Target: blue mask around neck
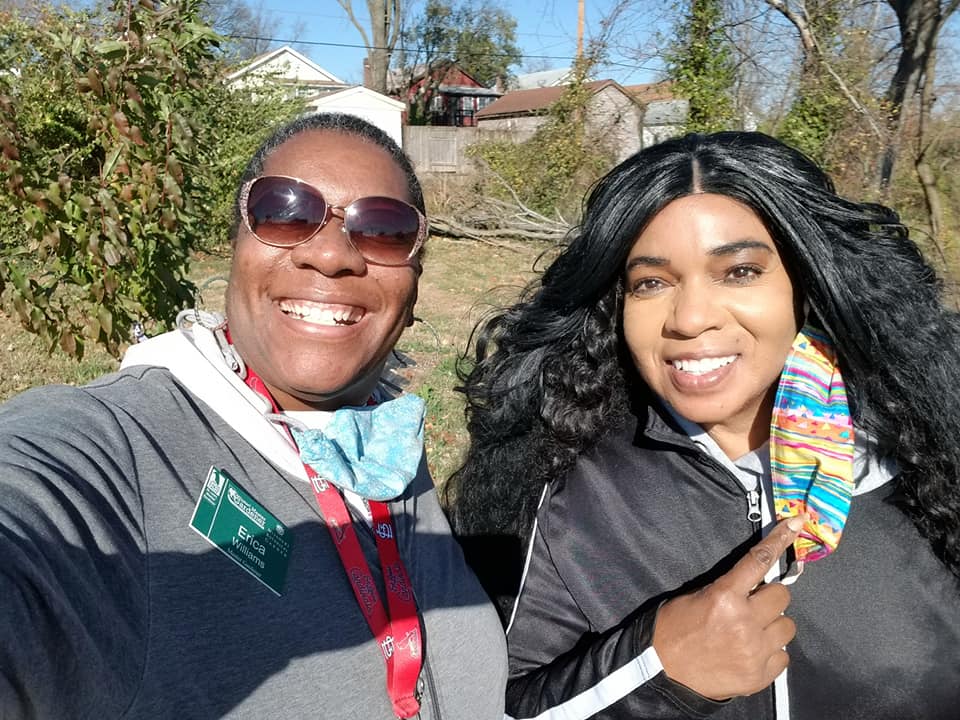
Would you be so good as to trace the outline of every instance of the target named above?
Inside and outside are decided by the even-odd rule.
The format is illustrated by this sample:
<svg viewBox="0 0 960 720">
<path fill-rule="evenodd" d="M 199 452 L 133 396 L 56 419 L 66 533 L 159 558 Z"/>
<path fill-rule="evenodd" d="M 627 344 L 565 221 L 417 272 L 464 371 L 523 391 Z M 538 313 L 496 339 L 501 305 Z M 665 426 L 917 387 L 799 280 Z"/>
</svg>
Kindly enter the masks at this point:
<svg viewBox="0 0 960 720">
<path fill-rule="evenodd" d="M 423 400 L 416 395 L 406 394 L 398 398 L 375 405 L 341 408 L 334 412 L 331 421 L 324 430 L 291 428 L 302 462 L 310 467 L 322 478 L 342 489 L 351 491 L 369 500 L 384 501 L 401 496 L 416 475 L 423 452 L 423 442 L 425 407 Z"/>
</svg>

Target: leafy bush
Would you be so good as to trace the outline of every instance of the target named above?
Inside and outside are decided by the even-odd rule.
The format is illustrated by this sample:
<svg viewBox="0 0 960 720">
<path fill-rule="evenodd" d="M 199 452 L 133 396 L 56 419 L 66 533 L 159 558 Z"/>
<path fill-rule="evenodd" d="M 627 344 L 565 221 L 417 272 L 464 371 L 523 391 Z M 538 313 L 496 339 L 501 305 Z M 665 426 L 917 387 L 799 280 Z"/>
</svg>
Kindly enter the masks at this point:
<svg viewBox="0 0 960 720">
<path fill-rule="evenodd" d="M 0 246 L 0 283 L 5 301 L 14 309 L 25 327 L 71 355 L 82 356 L 85 342 L 95 341 L 118 355 L 135 321 L 164 328 L 193 297 L 194 287 L 186 275 L 191 249 L 224 243 L 227 238 L 236 183 L 245 162 L 264 134 L 300 106 L 280 101 L 275 92 L 264 87 L 258 98 L 233 93 L 222 84 L 223 69 L 217 56 L 218 36 L 198 19 L 199 0 L 181 0 L 165 4 L 137 0 L 114 4 L 109 25 L 101 28 L 86 15 L 49 11 L 28 20 L 6 14 L 0 36 L 0 75 L 0 200 L 16 211 L 1 221 L 5 239 Z"/>
<path fill-rule="evenodd" d="M 234 90 L 219 82 L 212 82 L 205 89 L 202 100 L 202 110 L 198 108 L 197 121 L 210 139 L 202 149 L 203 165 L 198 171 L 203 183 L 201 197 L 203 211 L 198 219 L 198 234 L 194 247 L 205 250 L 215 250 L 227 245 L 234 216 L 235 196 L 243 170 L 251 157 L 268 135 L 277 127 L 284 124 L 303 112 L 303 100 L 288 97 L 285 88 L 267 82 L 252 88 Z"/>
<path fill-rule="evenodd" d="M 7 18 L 2 66 L 20 70 L 5 77 L 0 109 L 3 157 L 0 167 L 11 200 L 20 211 L 27 244 L 6 248 L 0 260 L 5 294 L 26 327 L 72 355 L 82 355 L 85 340 L 94 340 L 117 352 L 134 320 L 170 317 L 191 298 L 193 287 L 186 278 L 188 256 L 196 224 L 198 184 L 195 177 L 200 145 L 191 110 L 208 74 L 217 38 L 209 28 L 195 22 L 196 2 L 155 6 L 146 1 L 123 7 L 115 33 L 96 37 L 83 16 L 48 14 L 35 24 Z"/>
<path fill-rule="evenodd" d="M 674 29 L 675 40 L 671 44 L 666 54 L 667 73 L 678 96 L 689 100 L 689 111 L 683 131 L 706 133 L 732 129 L 738 125 L 732 91 L 737 76 L 732 44 L 725 31 L 724 4 L 719 0 L 687 0 L 682 4 Z"/>
</svg>

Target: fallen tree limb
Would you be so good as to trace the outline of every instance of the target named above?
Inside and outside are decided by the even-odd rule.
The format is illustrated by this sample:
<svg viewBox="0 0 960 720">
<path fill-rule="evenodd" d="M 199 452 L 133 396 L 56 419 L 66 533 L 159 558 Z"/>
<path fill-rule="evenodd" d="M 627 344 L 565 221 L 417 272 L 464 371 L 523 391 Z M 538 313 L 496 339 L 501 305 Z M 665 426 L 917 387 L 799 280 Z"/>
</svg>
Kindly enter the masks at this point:
<svg viewBox="0 0 960 720">
<path fill-rule="evenodd" d="M 494 196 L 483 191 L 457 196 L 457 199 L 469 201 L 454 208 L 448 206 L 446 213 L 433 214 L 430 219 L 431 233 L 454 238 L 470 239 L 510 249 L 495 240 L 541 241 L 556 244 L 565 244 L 572 224 L 566 220 L 557 209 L 555 218 L 551 218 L 524 203 L 520 196 L 501 175 L 492 170 L 486 163 L 479 161 L 481 170 L 508 194 L 508 198 Z M 489 180 L 481 185 L 488 187 Z"/>
<path fill-rule="evenodd" d="M 538 227 L 532 224 L 523 225 L 516 223 L 505 222 L 493 227 L 476 227 L 473 223 L 465 224 L 443 216 L 433 216 L 430 221 L 430 228 L 432 233 L 448 237 L 476 240 L 510 249 L 509 246 L 496 243 L 496 239 L 507 239 L 532 240 L 550 242 L 558 244 L 564 242 L 568 228 L 552 227 L 546 225 Z"/>
</svg>

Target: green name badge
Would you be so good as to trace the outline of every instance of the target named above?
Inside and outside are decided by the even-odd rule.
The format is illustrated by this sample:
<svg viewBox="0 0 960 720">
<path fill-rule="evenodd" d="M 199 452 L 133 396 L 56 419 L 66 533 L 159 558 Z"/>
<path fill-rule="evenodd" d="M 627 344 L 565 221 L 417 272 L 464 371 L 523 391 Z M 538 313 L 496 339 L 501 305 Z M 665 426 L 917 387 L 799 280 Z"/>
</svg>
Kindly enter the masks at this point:
<svg viewBox="0 0 960 720">
<path fill-rule="evenodd" d="M 223 470 L 211 466 L 189 525 L 198 533 L 278 596 L 282 595 L 292 546 L 292 539 L 285 525 L 250 495 Z"/>
</svg>

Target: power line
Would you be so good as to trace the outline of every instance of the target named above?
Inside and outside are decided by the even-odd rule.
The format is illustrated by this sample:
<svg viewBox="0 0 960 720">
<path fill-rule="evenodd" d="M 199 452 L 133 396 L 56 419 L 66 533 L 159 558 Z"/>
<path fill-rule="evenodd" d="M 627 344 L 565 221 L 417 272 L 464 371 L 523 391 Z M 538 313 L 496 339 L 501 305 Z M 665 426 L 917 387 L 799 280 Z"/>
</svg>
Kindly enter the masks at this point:
<svg viewBox="0 0 960 720">
<path fill-rule="evenodd" d="M 242 40 L 249 40 L 288 45 L 296 44 L 301 45 L 344 48 L 365 50 L 374 49 L 390 50 L 382 46 L 374 46 L 370 48 L 363 44 L 340 43 L 321 41 L 309 41 L 257 36 L 223 34 L 223 37 Z M 620 67 L 632 70 L 641 70 L 653 72 L 661 72 L 665 69 L 661 66 L 652 66 L 639 62 L 621 62 L 608 61 L 599 63 L 601 66 Z M 784 83 L 776 81 L 753 80 L 744 78 L 739 81 L 742 86 L 760 88 L 780 88 Z M 520 54 L 521 59 L 540 59 L 572 61 L 577 58 L 569 56 Z M 507 53 L 472 53 L 471 57 L 508 57 Z M 409 48 L 405 46 L 397 46 L 392 51 L 409 52 L 420 48 Z M 949 84 L 943 87 L 953 88 Z"/>
<path fill-rule="evenodd" d="M 363 44 L 300 40 L 256 36 L 227 34 L 223 37 L 239 40 L 250 40 L 260 42 L 303 45 L 309 46 L 332 47 L 368 50 L 379 49 L 394 52 L 416 52 L 422 48 L 399 45 L 392 49 L 381 46 L 367 46 Z M 519 57 L 523 60 L 559 60 L 571 62 L 575 60 L 575 56 L 546 55 L 521 53 Z M 607 61 L 600 64 L 608 66 L 657 71 L 662 68 L 646 66 L 640 63 L 630 63 Z M 470 53 L 471 57 L 517 57 L 508 53 L 483 52 L 481 53 Z"/>
<path fill-rule="evenodd" d="M 379 46 L 367 46 L 362 44 L 340 43 L 321 41 L 296 40 L 267 37 L 240 35 L 224 35 L 228 38 L 276 43 L 345 48 L 372 50 L 379 49 L 394 52 L 413 52 L 423 49 L 418 47 L 409 47 L 402 45 L 398 45 L 392 49 L 387 47 Z M 522 54 L 521 59 L 543 59 L 572 60 L 576 58 L 570 56 L 534 55 Z M 476 57 L 514 57 L 508 53 L 483 52 L 470 54 Z"/>
</svg>

